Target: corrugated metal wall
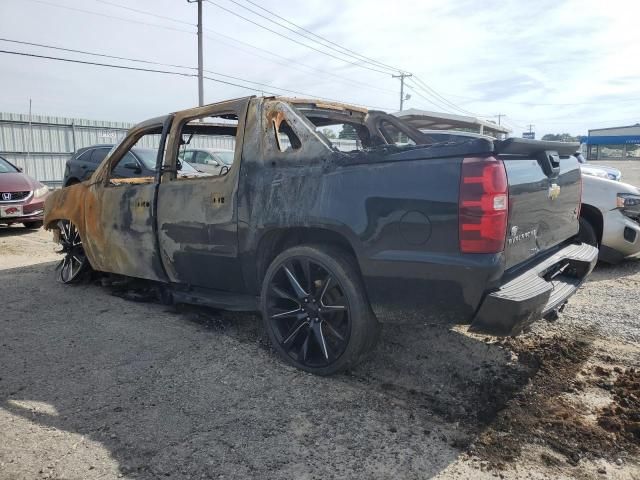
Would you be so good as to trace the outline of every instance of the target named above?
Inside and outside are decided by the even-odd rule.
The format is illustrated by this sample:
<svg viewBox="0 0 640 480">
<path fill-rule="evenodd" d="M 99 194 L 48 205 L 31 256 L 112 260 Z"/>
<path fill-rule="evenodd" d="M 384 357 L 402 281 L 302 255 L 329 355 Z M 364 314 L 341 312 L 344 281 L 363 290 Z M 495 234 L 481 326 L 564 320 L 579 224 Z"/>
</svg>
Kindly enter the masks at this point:
<svg viewBox="0 0 640 480">
<path fill-rule="evenodd" d="M 0 155 L 20 167 L 29 175 L 49 185 L 61 184 L 65 163 L 77 149 L 91 145 L 116 143 L 122 139 L 133 124 L 121 122 L 98 121 L 48 116 L 33 115 L 30 120 L 28 115 L 0 112 Z"/>
</svg>

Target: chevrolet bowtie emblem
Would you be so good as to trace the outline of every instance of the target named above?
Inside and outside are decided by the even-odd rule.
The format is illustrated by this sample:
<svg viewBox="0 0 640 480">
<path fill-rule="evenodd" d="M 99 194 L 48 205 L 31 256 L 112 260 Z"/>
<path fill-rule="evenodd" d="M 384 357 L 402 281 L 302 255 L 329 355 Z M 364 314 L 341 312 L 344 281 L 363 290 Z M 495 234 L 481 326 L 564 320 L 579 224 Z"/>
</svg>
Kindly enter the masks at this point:
<svg viewBox="0 0 640 480">
<path fill-rule="evenodd" d="M 561 190 L 560 186 L 556 183 L 552 183 L 549 187 L 548 192 L 548 197 L 552 200 L 554 200 L 559 197 Z"/>
</svg>

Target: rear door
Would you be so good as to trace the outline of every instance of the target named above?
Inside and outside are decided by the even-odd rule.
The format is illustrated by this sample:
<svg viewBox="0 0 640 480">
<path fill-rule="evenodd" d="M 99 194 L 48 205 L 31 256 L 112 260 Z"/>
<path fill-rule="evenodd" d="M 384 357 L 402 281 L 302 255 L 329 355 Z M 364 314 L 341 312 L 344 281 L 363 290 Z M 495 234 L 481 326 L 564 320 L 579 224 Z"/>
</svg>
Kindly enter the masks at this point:
<svg viewBox="0 0 640 480">
<path fill-rule="evenodd" d="M 534 142 L 525 143 L 517 148 L 503 149 L 510 153 L 500 154 L 506 169 L 509 186 L 509 218 L 505 248 L 506 267 L 510 268 L 552 248 L 577 234 L 578 230 L 578 219 L 581 190 L 581 175 L 578 161 L 569 152 L 576 149 L 574 144 L 556 145 L 551 142 Z"/>
<path fill-rule="evenodd" d="M 195 286 L 234 292 L 242 291 L 244 287 L 238 255 L 237 194 L 244 125 L 249 99 L 241 99 L 198 108 L 176 114 L 167 148 L 162 178 L 158 193 L 157 223 L 159 246 L 163 263 L 170 281 Z M 175 170 L 181 144 L 190 139 L 190 144 L 181 147 L 204 147 L 223 140 L 229 141 L 229 137 L 235 137 L 235 165 L 221 176 L 219 168 L 205 175 L 193 176 L 177 175 Z M 202 165 L 196 161 L 197 169 L 204 170 Z"/>
</svg>

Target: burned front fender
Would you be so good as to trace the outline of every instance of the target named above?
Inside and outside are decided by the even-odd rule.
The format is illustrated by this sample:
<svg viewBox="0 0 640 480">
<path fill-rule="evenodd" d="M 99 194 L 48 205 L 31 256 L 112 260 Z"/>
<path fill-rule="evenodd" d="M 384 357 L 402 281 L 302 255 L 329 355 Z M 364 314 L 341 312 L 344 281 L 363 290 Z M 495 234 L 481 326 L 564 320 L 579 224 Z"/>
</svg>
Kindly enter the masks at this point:
<svg viewBox="0 0 640 480">
<path fill-rule="evenodd" d="M 86 184 L 81 183 L 75 185 L 57 190 L 49 194 L 45 202 L 44 211 L 44 225 L 47 230 L 55 229 L 59 220 L 68 220 L 74 223 L 80 231 L 81 235 L 84 233 L 84 205 L 87 188 Z"/>
</svg>

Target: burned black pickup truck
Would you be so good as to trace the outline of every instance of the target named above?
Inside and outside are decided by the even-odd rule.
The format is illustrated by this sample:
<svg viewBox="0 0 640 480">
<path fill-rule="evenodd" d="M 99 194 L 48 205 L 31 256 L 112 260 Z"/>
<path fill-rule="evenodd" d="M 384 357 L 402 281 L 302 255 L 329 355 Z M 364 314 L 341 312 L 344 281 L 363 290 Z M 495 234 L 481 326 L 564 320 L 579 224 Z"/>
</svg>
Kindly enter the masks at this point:
<svg viewBox="0 0 640 480">
<path fill-rule="evenodd" d="M 483 138 L 437 142 L 392 115 L 341 104 L 274 97 L 250 97 L 199 107 L 148 120 L 132 128 L 124 140 L 114 147 L 89 180 L 53 193 L 47 200 L 45 223 L 62 246 L 61 280 L 75 282 L 89 269 L 154 281 L 176 302 L 202 304 L 230 310 L 260 311 L 275 350 L 292 365 L 319 374 L 329 374 L 355 365 L 376 343 L 380 322 L 435 321 L 470 323 L 473 330 L 500 335 L 515 335 L 536 320 L 559 309 L 593 269 L 598 250 L 578 241 L 581 177 L 575 145 L 514 139 L 500 141 Z M 180 175 L 182 151 L 209 148 L 234 149 L 234 162 L 217 174 Z M 142 176 L 133 168 L 129 177 L 112 173 L 125 170 L 131 148 L 151 148 L 155 156 L 155 176 Z"/>
</svg>

